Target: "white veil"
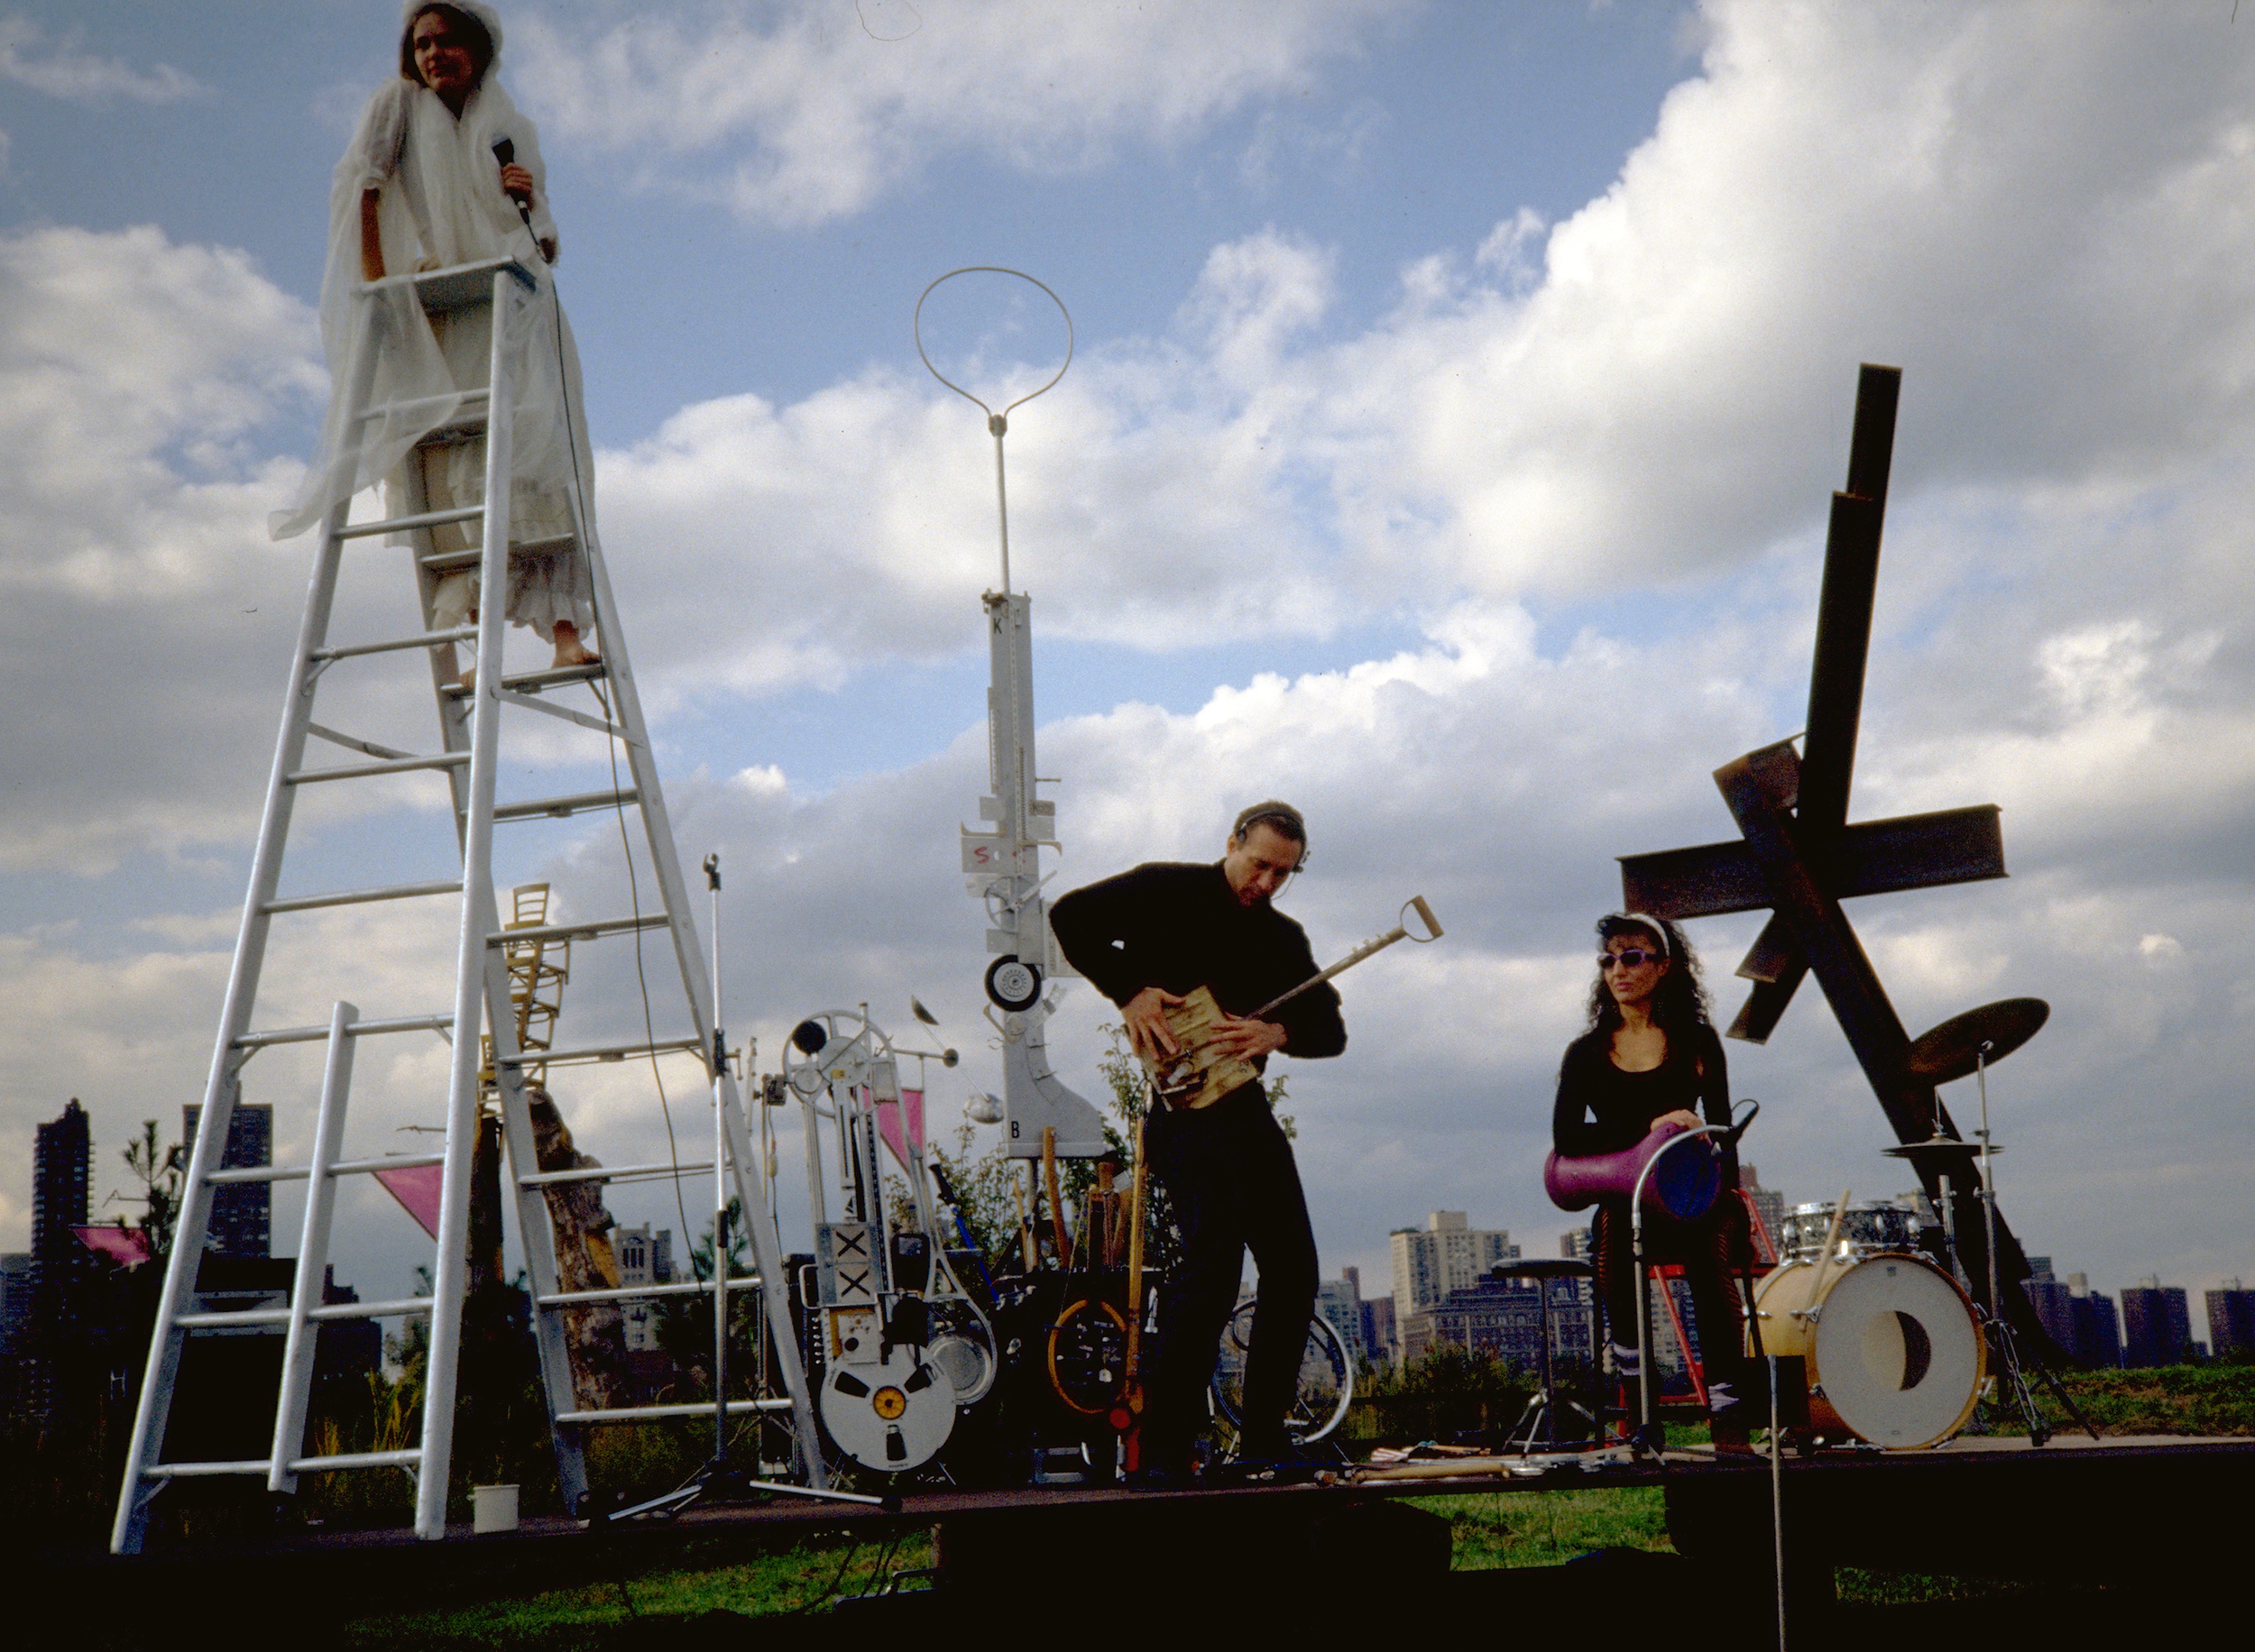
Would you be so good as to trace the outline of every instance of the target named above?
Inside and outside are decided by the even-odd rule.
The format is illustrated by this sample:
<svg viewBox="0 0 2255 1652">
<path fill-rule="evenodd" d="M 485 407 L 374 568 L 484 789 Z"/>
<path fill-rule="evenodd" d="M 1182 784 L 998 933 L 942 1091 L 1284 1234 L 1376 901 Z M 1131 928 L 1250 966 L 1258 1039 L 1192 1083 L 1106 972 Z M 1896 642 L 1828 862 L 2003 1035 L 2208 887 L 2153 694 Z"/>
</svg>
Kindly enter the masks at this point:
<svg viewBox="0 0 2255 1652">
<path fill-rule="evenodd" d="M 539 286 L 532 304 L 516 307 L 509 341 L 518 361 L 511 538 L 525 542 L 571 531 L 570 494 L 581 493 L 581 519 L 592 526 L 592 459 L 584 436 L 576 352 L 535 237 L 557 244 L 537 132 L 498 82 L 501 21 L 483 0 L 447 0 L 486 26 L 495 55 L 457 119 L 428 87 L 394 78 L 374 93 L 332 179 L 328 252 L 319 318 L 333 387 L 318 455 L 295 500 L 269 519 L 275 539 L 299 534 L 361 490 L 393 476 L 416 442 L 456 413 L 462 391 L 483 387 L 486 372 L 484 328 L 434 327 L 410 290 L 395 287 L 362 298 L 360 202 L 364 190 L 376 189 L 378 226 L 388 275 L 505 255 L 518 258 Z M 537 185 L 531 230 L 501 188 L 493 143 L 505 136 Z M 373 419 L 354 417 L 347 376 L 356 348 L 374 349 Z M 474 503 L 482 493 L 482 471 L 473 463 L 451 489 L 456 503 Z M 427 0 L 406 0 L 403 29 L 410 27 Z"/>
</svg>

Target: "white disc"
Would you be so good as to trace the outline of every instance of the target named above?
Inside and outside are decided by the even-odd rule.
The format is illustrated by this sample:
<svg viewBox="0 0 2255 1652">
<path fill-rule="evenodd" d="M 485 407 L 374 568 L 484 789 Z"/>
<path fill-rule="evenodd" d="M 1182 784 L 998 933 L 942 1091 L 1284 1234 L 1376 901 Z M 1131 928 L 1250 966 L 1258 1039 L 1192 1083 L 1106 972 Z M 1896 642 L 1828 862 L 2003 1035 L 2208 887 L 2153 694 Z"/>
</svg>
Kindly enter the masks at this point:
<svg viewBox="0 0 2255 1652">
<path fill-rule="evenodd" d="M 1842 1420 L 1864 1439 L 1888 1448 L 1916 1447 L 1937 1443 L 1960 1427 L 1982 1382 L 1980 1332 L 1963 1296 L 1943 1274 L 1913 1256 L 1888 1254 L 1866 1259 L 1836 1278 L 1824 1294 L 1814 1341 L 1814 1378 Z"/>
<path fill-rule="evenodd" d="M 992 1353 L 981 1339 L 951 1331 L 935 1335 L 927 1351 L 929 1362 L 945 1377 L 960 1403 L 970 1405 L 983 1398 L 991 1384 L 995 1368 Z"/>
<path fill-rule="evenodd" d="M 913 1347 L 894 1348 L 882 1362 L 831 1366 L 819 1394 L 822 1420 L 839 1446 L 857 1463 L 878 1472 L 898 1473 L 922 1466 L 940 1450 L 951 1434 L 956 1409 L 954 1390 L 944 1373 Z"/>
</svg>

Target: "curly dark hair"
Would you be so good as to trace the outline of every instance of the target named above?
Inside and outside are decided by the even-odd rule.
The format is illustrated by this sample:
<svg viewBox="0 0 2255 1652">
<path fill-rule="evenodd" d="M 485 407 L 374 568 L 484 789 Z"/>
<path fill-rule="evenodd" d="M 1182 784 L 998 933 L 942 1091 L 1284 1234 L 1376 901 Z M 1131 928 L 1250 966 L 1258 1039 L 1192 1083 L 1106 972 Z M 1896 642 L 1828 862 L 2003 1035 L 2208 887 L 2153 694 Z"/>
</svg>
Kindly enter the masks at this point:
<svg viewBox="0 0 2255 1652">
<path fill-rule="evenodd" d="M 400 43 L 400 70 L 401 78 L 418 86 L 424 84 L 415 63 L 413 34 L 416 24 L 426 14 L 437 14 L 460 32 L 470 51 L 475 70 L 475 80 L 482 85 L 495 56 L 492 37 L 484 24 L 473 14 L 438 0 L 420 6 L 407 19 Z"/>
<path fill-rule="evenodd" d="M 1675 922 L 1646 913 L 1614 913 L 1600 919 L 1595 927 L 1600 948 L 1617 936 L 1642 936 L 1651 941 L 1672 962 L 1653 996 L 1652 1021 L 1669 1033 L 1708 1023 L 1710 1005 L 1694 950 Z M 1588 1030 L 1609 1032 L 1623 1023 L 1619 1010 L 1600 968 L 1592 987 L 1588 1005 Z"/>
</svg>

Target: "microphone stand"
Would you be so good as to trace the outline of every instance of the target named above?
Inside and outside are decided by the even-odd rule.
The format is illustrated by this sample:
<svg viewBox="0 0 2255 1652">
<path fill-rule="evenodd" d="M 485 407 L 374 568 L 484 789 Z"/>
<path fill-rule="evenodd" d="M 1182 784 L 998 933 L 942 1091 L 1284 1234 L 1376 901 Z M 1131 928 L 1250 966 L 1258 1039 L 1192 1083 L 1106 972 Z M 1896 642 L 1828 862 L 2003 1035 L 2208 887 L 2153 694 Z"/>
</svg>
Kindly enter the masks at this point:
<svg viewBox="0 0 2255 1652">
<path fill-rule="evenodd" d="M 721 963 L 719 916 L 720 857 L 715 851 L 704 859 L 713 930 L 713 1042 L 707 1053 L 712 1063 L 714 1133 L 715 1209 L 713 1239 L 714 1343 L 713 1368 L 713 1448 L 711 1459 L 684 1485 L 653 1498 L 601 1515 L 594 1524 L 615 1524 L 648 1515 L 673 1516 L 699 1502 L 741 1501 L 750 1493 L 764 1491 L 879 1507 L 888 1512 L 898 1512 L 899 1499 L 814 1488 L 748 1477 L 730 1463 L 727 1432 L 728 1405 L 726 1390 L 729 1283 L 729 1181 L 724 1078 L 728 1056 L 722 1023 Z M 783 1282 L 761 1280 L 759 1289 L 779 1289 Z M 759 1401 L 755 1398 L 753 1415 L 756 1430 Z"/>
</svg>

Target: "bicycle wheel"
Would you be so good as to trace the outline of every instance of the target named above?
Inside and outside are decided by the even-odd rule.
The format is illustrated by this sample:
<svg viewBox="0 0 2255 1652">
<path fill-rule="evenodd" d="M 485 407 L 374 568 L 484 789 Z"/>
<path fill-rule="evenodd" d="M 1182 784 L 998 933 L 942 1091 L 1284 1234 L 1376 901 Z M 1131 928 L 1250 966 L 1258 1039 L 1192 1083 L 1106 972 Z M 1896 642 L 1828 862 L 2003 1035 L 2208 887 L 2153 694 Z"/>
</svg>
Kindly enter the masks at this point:
<svg viewBox="0 0 2255 1652">
<path fill-rule="evenodd" d="M 1329 1321 L 1318 1314 L 1310 1319 L 1296 1391 L 1284 1420 L 1287 1436 L 1301 1443 L 1318 1441 L 1331 1433 L 1343 1420 L 1353 1400 L 1352 1375 L 1344 1345 Z M 1224 1330 L 1210 1394 L 1214 1411 L 1233 1427 L 1241 1427 L 1240 1396 L 1243 1371 L 1250 1344 L 1255 1302 L 1242 1302 Z"/>
</svg>

